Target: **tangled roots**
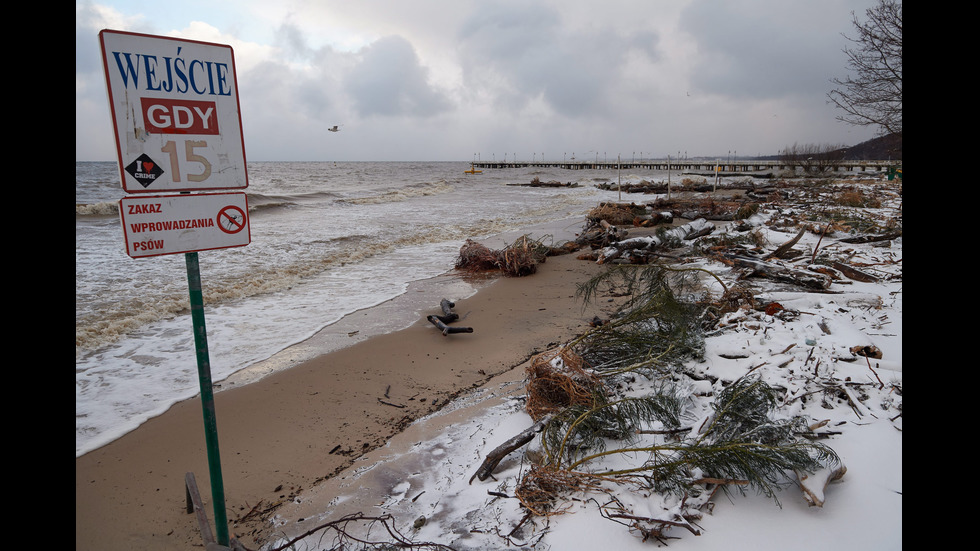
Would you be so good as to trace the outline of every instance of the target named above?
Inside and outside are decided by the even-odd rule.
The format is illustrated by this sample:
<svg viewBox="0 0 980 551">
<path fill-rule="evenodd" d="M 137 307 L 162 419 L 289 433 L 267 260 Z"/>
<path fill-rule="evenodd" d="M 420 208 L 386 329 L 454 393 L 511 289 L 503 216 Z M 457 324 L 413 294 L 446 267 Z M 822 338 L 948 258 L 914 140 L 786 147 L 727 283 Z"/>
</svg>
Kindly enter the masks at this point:
<svg viewBox="0 0 980 551">
<path fill-rule="evenodd" d="M 559 349 L 558 351 L 539 355 L 534 358 L 527 370 L 527 397 L 526 410 L 533 419 L 537 420 L 550 413 L 555 413 L 573 405 L 591 405 L 594 400 L 594 394 L 603 387 L 598 377 L 585 371 L 582 358 L 569 350 Z"/>
</svg>

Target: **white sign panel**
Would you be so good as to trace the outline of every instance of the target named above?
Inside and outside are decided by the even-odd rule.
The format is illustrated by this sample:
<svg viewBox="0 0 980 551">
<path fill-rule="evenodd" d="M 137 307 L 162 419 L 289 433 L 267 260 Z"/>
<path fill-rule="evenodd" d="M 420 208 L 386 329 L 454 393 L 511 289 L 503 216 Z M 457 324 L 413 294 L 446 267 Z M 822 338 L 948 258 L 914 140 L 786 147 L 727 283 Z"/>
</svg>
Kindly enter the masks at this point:
<svg viewBox="0 0 980 551">
<path fill-rule="evenodd" d="M 99 34 L 123 188 L 130 193 L 245 189 L 248 184 L 234 55 L 231 46 L 117 31 L 103 30 Z"/>
<path fill-rule="evenodd" d="M 248 245 L 250 241 L 247 201 L 245 192 L 228 192 L 222 193 L 186 194 L 159 196 L 128 196 L 121 199 L 119 205 L 127 252 L 130 257 L 137 258 L 243 246 Z"/>
</svg>

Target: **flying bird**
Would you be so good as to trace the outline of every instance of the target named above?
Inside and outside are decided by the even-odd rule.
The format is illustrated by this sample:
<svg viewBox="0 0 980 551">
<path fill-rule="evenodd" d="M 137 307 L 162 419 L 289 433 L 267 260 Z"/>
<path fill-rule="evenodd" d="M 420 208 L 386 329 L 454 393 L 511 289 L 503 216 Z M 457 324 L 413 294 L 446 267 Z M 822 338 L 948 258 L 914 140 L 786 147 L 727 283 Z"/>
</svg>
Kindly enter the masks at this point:
<svg viewBox="0 0 980 551">
<path fill-rule="evenodd" d="M 327 129 L 332 132 L 337 132 L 339 131 L 339 127 L 336 125 L 335 125 Z"/>
</svg>

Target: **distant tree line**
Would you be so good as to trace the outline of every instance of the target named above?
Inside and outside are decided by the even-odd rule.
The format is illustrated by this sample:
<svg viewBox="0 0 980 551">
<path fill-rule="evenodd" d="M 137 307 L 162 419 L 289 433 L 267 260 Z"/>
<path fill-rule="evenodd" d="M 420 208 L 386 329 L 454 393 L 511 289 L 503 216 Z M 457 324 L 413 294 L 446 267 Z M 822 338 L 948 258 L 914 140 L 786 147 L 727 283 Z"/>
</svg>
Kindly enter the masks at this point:
<svg viewBox="0 0 980 551">
<path fill-rule="evenodd" d="M 845 159 L 848 149 L 846 145 L 838 144 L 801 144 L 795 143 L 780 152 L 779 159 L 788 167 L 801 171 L 806 174 L 817 174 L 833 170 L 839 163 Z"/>
</svg>

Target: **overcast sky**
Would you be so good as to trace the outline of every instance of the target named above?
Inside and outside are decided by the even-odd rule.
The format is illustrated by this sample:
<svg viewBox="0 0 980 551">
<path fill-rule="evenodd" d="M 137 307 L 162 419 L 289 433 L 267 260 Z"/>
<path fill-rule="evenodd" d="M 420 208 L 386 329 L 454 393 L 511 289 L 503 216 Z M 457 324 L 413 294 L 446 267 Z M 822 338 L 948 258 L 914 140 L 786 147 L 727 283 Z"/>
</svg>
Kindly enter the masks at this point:
<svg viewBox="0 0 980 551">
<path fill-rule="evenodd" d="M 678 156 L 768 155 L 794 144 L 857 144 L 875 136 L 875 129 L 850 126 L 835 119 L 839 112 L 826 102 L 832 78 L 845 76 L 844 34 L 853 37 L 852 12 L 862 17 L 875 0 L 346 0 L 169 0 L 165 2 L 111 0 L 76 3 L 76 160 L 114 160 L 115 148 L 97 36 L 102 28 L 229 44 L 234 49 L 247 159 L 252 160 L 514 160 L 578 158 L 599 159 Z M 342 125 L 336 134 L 326 128 Z"/>
</svg>

